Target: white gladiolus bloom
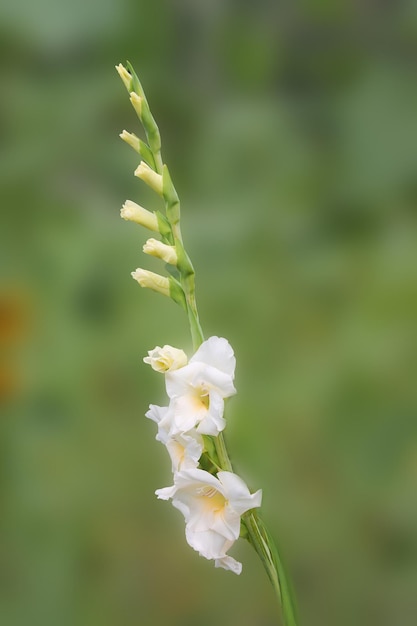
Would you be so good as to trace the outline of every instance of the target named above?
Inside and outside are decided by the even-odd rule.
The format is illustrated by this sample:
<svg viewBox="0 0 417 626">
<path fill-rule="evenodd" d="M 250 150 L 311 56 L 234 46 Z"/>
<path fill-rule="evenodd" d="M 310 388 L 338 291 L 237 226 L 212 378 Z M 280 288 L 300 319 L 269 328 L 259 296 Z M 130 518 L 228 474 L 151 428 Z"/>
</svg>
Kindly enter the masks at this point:
<svg viewBox="0 0 417 626">
<path fill-rule="evenodd" d="M 227 569 L 239 574 L 242 566 L 234 559 L 226 554 L 228 550 L 238 538 L 240 533 L 240 519 L 242 514 L 251 509 L 261 505 L 262 494 L 261 489 L 251 495 L 246 484 L 242 479 L 232 472 L 220 471 L 216 477 L 201 469 L 191 469 L 178 472 L 174 475 L 174 486 L 157 490 L 156 494 L 158 498 L 166 500 L 171 498 L 174 506 L 181 511 L 185 519 L 186 525 L 186 539 L 190 546 L 205 558 L 214 560 L 216 567 Z"/>
<path fill-rule="evenodd" d="M 181 470 L 192 469 L 198 468 L 197 467 L 204 448 L 203 437 L 194 431 L 178 434 L 172 437 L 169 434 L 172 420 L 172 416 L 168 407 L 162 407 L 155 405 L 150 405 L 149 409 L 145 416 L 157 423 L 158 427 L 158 432 L 155 438 L 165 445 L 170 456 L 172 464 L 172 471 L 177 472 Z"/>
<path fill-rule="evenodd" d="M 211 337 L 202 344 L 185 367 L 172 372 L 167 372 L 166 379 L 166 389 L 171 401 L 170 406 L 174 415 L 171 435 L 187 431 L 195 427 L 199 433 L 215 436 L 224 429 L 226 424 L 223 417 L 224 409 L 224 399 L 236 393 L 233 383 L 235 366 L 235 359 L 233 351 L 226 339 L 217 337 Z"/>
<path fill-rule="evenodd" d="M 163 347 L 157 346 L 152 350 L 148 351 L 148 356 L 143 359 L 145 363 L 150 364 L 155 371 L 163 373 L 179 369 L 187 364 L 187 357 L 184 351 L 173 347 L 169 345 L 164 345 Z"/>
<path fill-rule="evenodd" d="M 172 464 L 172 469 L 173 473 L 184 470 L 196 469 L 203 451 L 204 446 L 202 436 L 195 431 L 190 431 L 187 433 L 179 434 L 168 438 L 165 443 L 165 445 L 170 456 Z"/>
</svg>

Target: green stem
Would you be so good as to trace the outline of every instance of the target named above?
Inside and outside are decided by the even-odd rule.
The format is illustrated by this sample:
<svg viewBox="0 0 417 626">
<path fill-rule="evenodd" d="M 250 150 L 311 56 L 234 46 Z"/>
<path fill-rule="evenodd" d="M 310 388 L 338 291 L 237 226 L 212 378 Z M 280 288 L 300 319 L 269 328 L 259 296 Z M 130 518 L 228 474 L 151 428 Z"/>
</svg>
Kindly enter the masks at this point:
<svg viewBox="0 0 417 626">
<path fill-rule="evenodd" d="M 187 310 L 194 351 L 204 342 L 204 335 L 199 320 L 195 297 L 194 273 L 181 282 L 184 290 L 187 304 Z"/>
<path fill-rule="evenodd" d="M 228 454 L 224 439 L 223 432 L 220 432 L 217 437 L 213 438 L 218 459 L 220 465 L 223 470 L 233 472 L 233 468 Z"/>
<path fill-rule="evenodd" d="M 261 559 L 267 574 L 270 580 L 282 609 L 285 626 L 297 626 L 296 612 L 294 600 L 290 583 L 283 564 L 276 547 L 263 522 L 256 511 L 252 510 L 242 515 L 242 521 L 248 533 L 248 539 Z"/>
<path fill-rule="evenodd" d="M 155 167 L 156 171 L 158 174 L 162 174 L 163 168 L 163 163 L 160 150 L 157 152 L 153 153 L 153 155 L 155 163 Z"/>
</svg>

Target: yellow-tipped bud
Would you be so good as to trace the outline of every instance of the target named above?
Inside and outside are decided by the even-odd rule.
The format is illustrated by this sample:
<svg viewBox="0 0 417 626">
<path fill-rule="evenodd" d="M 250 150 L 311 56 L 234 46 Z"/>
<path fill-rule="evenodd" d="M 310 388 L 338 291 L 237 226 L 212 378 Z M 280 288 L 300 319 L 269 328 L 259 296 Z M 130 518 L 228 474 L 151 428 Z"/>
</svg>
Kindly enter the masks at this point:
<svg viewBox="0 0 417 626">
<path fill-rule="evenodd" d="M 122 140 L 124 141 L 133 148 L 136 152 L 140 153 L 140 141 L 138 137 L 136 135 L 125 130 L 123 130 L 123 132 L 119 135 Z"/>
<path fill-rule="evenodd" d="M 159 232 L 158 220 L 155 214 L 145 209 L 136 203 L 130 200 L 126 200 L 120 212 L 120 215 L 123 219 L 137 223 L 147 228 L 152 231 Z"/>
<path fill-rule="evenodd" d="M 120 63 L 119 65 L 115 66 L 116 69 L 124 84 L 126 88 L 129 92 L 131 91 L 131 87 L 132 77 L 131 75 L 125 67 Z"/>
<path fill-rule="evenodd" d="M 176 265 L 178 260 L 176 251 L 174 246 L 167 245 L 156 239 L 152 238 L 149 238 L 143 247 L 143 252 L 161 259 L 165 262 L 172 265 Z"/>
<path fill-rule="evenodd" d="M 143 98 L 140 96 L 135 92 L 131 92 L 130 95 L 130 99 L 131 103 L 135 110 L 139 118 L 141 118 L 142 110 L 142 106 Z"/>
<path fill-rule="evenodd" d="M 153 272 L 139 268 L 130 274 L 138 282 L 141 287 L 145 287 L 153 290 L 169 297 L 170 297 L 170 284 L 169 279 Z"/>
<path fill-rule="evenodd" d="M 162 196 L 163 194 L 163 184 L 162 175 L 158 174 L 153 170 L 143 161 L 141 162 L 135 171 L 134 175 L 142 180 L 156 192 Z"/>
</svg>

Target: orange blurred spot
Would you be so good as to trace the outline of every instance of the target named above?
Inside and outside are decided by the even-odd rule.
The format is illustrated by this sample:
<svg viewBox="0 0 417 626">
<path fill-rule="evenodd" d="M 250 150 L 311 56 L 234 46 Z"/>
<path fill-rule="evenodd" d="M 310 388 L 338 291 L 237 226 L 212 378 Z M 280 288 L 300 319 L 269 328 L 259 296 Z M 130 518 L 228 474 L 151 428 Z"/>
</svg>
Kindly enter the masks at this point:
<svg viewBox="0 0 417 626">
<path fill-rule="evenodd" d="M 4 293 L 0 293 L 0 346 L 9 345 L 18 341 L 25 335 L 27 328 L 28 316 L 27 303 L 22 294 L 11 291 Z"/>
</svg>

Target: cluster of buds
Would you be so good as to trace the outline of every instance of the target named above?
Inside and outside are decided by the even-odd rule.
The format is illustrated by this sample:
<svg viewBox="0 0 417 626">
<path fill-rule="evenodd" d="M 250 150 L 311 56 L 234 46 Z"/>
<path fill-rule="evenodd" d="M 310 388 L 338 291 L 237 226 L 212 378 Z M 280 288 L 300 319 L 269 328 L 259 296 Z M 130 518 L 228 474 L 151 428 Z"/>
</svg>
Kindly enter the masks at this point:
<svg viewBox="0 0 417 626">
<path fill-rule="evenodd" d="M 145 416 L 157 423 L 158 429 L 156 439 L 165 445 L 171 459 L 173 475 L 173 486 L 157 490 L 156 495 L 163 500 L 172 499 L 172 504 L 184 515 L 186 526 L 186 539 L 189 545 L 202 556 L 214 561 L 216 567 L 221 567 L 240 574 L 243 565 L 226 553 L 239 537 L 241 528 L 241 516 L 249 510 L 261 505 L 261 489 L 252 495 L 244 481 L 233 472 L 220 470 L 220 461 L 216 453 L 216 439 L 225 428 L 224 409 L 224 400 L 236 393 L 234 383 L 235 358 L 232 348 L 226 339 L 213 336 L 203 342 L 188 362 L 185 352 L 167 345 L 151 350 L 143 360 L 155 370 L 164 374 L 167 394 L 170 400 L 168 406 L 151 405 Z"/>
<path fill-rule="evenodd" d="M 144 253 L 158 258 L 171 266 L 171 275 L 163 276 L 141 268 L 136 269 L 131 275 L 140 285 L 170 297 L 186 309 L 186 299 L 181 280 L 182 276 L 190 274 L 190 263 L 184 254 L 181 244 L 181 237 L 178 225 L 179 217 L 179 207 L 178 198 L 172 184 L 167 167 L 163 165 L 160 150 L 161 145 L 159 131 L 153 118 L 138 78 L 131 67 L 129 72 L 121 63 L 116 68 L 130 95 L 130 101 L 146 133 L 147 142 L 143 141 L 134 134 L 124 130 L 119 136 L 140 155 L 142 159 L 134 172 L 135 176 L 143 181 L 164 200 L 166 215 L 159 212 L 152 212 L 144 208 L 132 200 L 126 200 L 120 212 L 122 218 L 140 225 L 160 235 L 160 240 L 150 237 L 143 247 Z M 172 275 L 177 270 L 178 279 Z"/>
<path fill-rule="evenodd" d="M 130 66 L 128 71 L 121 63 L 116 68 L 130 95 L 130 101 L 145 130 L 147 143 L 125 129 L 119 136 L 143 158 L 134 173 L 165 201 L 165 214 L 149 211 L 128 199 L 121 209 L 121 217 L 160 235 L 160 239 L 149 238 L 143 247 L 143 253 L 159 258 L 170 266 L 169 276 L 163 276 L 138 267 L 131 275 L 139 284 L 169 297 L 183 306 L 188 315 L 196 351 L 189 361 L 183 351 L 169 346 L 157 347 L 144 359 L 154 370 L 164 373 L 169 405 L 165 407 L 151 405 L 146 416 L 158 424 L 157 440 L 164 444 L 171 458 L 174 486 L 157 490 L 156 495 L 161 499 L 172 499 L 173 505 L 183 513 L 186 524 L 186 541 L 201 555 L 214 561 L 216 566 L 240 573 L 242 565 L 226 553 L 240 535 L 242 514 L 261 505 L 261 490 L 252 495 L 244 481 L 234 473 L 219 453 L 218 441 L 226 424 L 224 417 L 224 401 L 236 392 L 234 385 L 235 356 L 227 340 L 214 336 L 204 342 L 198 319 L 194 293 L 194 269 L 183 247 L 180 229 L 179 200 L 166 166 L 162 163 L 160 136 L 138 78 Z"/>
</svg>

